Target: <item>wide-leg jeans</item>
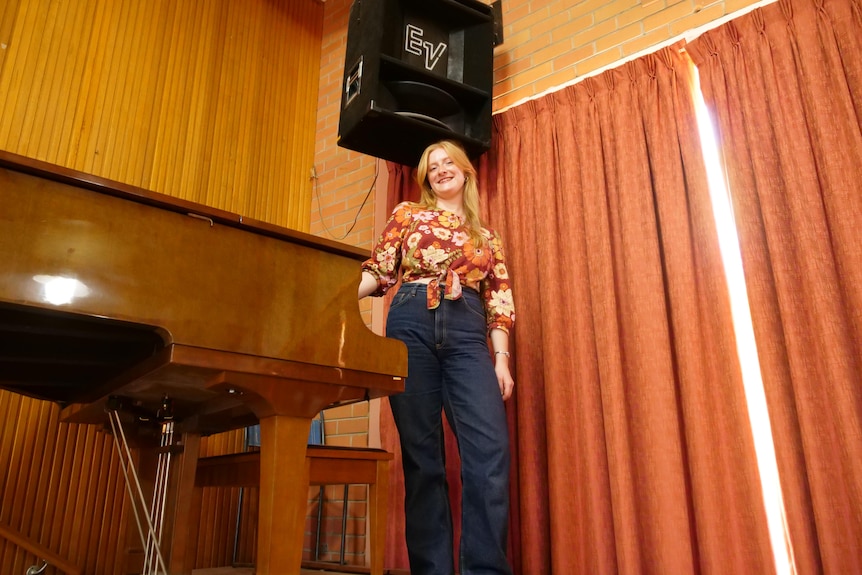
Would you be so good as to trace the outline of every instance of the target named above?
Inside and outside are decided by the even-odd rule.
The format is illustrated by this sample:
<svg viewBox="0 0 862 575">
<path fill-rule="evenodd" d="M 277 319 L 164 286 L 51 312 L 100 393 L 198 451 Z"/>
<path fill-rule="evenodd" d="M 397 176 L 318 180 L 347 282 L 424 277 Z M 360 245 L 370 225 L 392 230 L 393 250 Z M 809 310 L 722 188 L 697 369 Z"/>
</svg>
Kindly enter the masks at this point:
<svg viewBox="0 0 862 575">
<path fill-rule="evenodd" d="M 401 286 L 390 307 L 387 323 L 387 336 L 404 341 L 408 350 L 408 373 L 404 393 L 389 397 L 401 444 L 405 485 L 406 535 L 411 575 L 450 575 L 454 572 L 452 520 L 446 480 L 442 417 L 443 411 L 457 439 L 461 460 L 462 506 L 459 564 L 461 575 L 508 575 L 512 573 L 506 555 L 509 503 L 509 476 L 510 458 L 506 414 L 487 341 L 487 328 L 482 300 L 476 290 L 466 289 L 458 300 L 443 299 L 437 309 L 427 310 L 427 285 L 418 283 L 408 283 Z"/>
</svg>

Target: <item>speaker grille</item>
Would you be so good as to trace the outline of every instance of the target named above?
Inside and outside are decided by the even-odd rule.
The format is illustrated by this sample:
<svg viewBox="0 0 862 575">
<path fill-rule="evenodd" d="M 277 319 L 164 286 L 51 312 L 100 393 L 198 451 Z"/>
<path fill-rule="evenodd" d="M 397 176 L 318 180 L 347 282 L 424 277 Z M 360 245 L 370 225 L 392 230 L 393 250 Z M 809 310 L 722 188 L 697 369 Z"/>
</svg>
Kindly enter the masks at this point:
<svg viewBox="0 0 862 575">
<path fill-rule="evenodd" d="M 460 142 L 474 159 L 490 148 L 493 63 L 494 24 L 490 6 L 471 0 L 355 0 L 350 10 L 338 144 L 343 147 L 402 164 L 414 166 L 426 146 L 441 139 L 453 139 Z"/>
</svg>

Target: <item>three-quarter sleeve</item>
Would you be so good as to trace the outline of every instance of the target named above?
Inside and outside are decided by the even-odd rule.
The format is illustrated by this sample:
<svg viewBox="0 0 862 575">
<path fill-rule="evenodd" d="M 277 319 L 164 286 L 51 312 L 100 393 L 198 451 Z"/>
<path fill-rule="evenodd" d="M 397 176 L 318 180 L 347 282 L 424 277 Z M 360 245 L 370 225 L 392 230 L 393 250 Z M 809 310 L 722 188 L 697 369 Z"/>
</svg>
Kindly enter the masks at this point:
<svg viewBox="0 0 862 575">
<path fill-rule="evenodd" d="M 501 238 L 496 232 L 491 231 L 489 242 L 493 258 L 489 272 L 483 282 L 482 294 L 484 301 L 489 331 L 495 327 L 508 333 L 514 322 L 515 318 L 513 295 Z"/>
<path fill-rule="evenodd" d="M 404 237 L 412 215 L 412 210 L 408 202 L 403 202 L 396 206 L 381 233 L 372 251 L 371 257 L 361 264 L 362 270 L 371 274 L 377 280 L 378 288 L 371 296 L 383 296 L 387 290 L 396 284 L 399 278 Z"/>
</svg>

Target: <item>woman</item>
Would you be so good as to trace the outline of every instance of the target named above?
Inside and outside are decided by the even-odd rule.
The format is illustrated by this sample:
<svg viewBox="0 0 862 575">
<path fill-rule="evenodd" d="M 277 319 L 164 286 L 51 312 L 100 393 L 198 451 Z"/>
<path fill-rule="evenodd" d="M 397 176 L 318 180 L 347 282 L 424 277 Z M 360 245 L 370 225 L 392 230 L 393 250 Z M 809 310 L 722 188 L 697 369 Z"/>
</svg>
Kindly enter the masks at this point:
<svg viewBox="0 0 862 575">
<path fill-rule="evenodd" d="M 441 409 L 445 414 L 459 445 L 462 474 L 462 531 L 459 562 L 461 575 L 512 574 L 506 555 L 509 484 L 509 444 L 504 402 L 511 396 L 514 384 L 509 367 L 509 331 L 515 319 L 510 281 L 499 235 L 481 225 L 476 171 L 460 144 L 444 140 L 428 147 L 420 158 L 416 175 L 422 191 L 420 203 L 405 202 L 396 206 L 370 257 L 364 264 L 358 297 L 382 295 L 401 278 L 402 284 L 391 304 L 387 322 L 387 336 L 404 341 L 408 350 L 408 373 L 404 393 L 389 398 L 401 442 L 405 488 L 406 536 L 411 575 L 451 575 L 454 571 L 452 520 L 446 480 Z M 488 347 L 489 334 L 494 354 Z"/>
</svg>

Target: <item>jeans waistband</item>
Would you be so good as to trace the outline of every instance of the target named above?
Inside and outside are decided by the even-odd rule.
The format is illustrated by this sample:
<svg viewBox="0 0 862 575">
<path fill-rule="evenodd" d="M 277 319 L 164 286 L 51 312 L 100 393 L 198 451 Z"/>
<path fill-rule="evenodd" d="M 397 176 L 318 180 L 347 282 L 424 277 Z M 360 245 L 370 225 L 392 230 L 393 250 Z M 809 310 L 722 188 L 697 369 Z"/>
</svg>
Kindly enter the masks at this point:
<svg viewBox="0 0 862 575">
<path fill-rule="evenodd" d="M 398 291 L 405 290 L 406 293 L 419 294 L 427 294 L 428 284 L 420 282 L 408 282 L 406 283 L 402 283 Z M 479 292 L 474 288 L 462 285 L 462 295 L 470 294 L 478 296 Z M 443 289 L 441 285 L 441 290 Z"/>
</svg>

